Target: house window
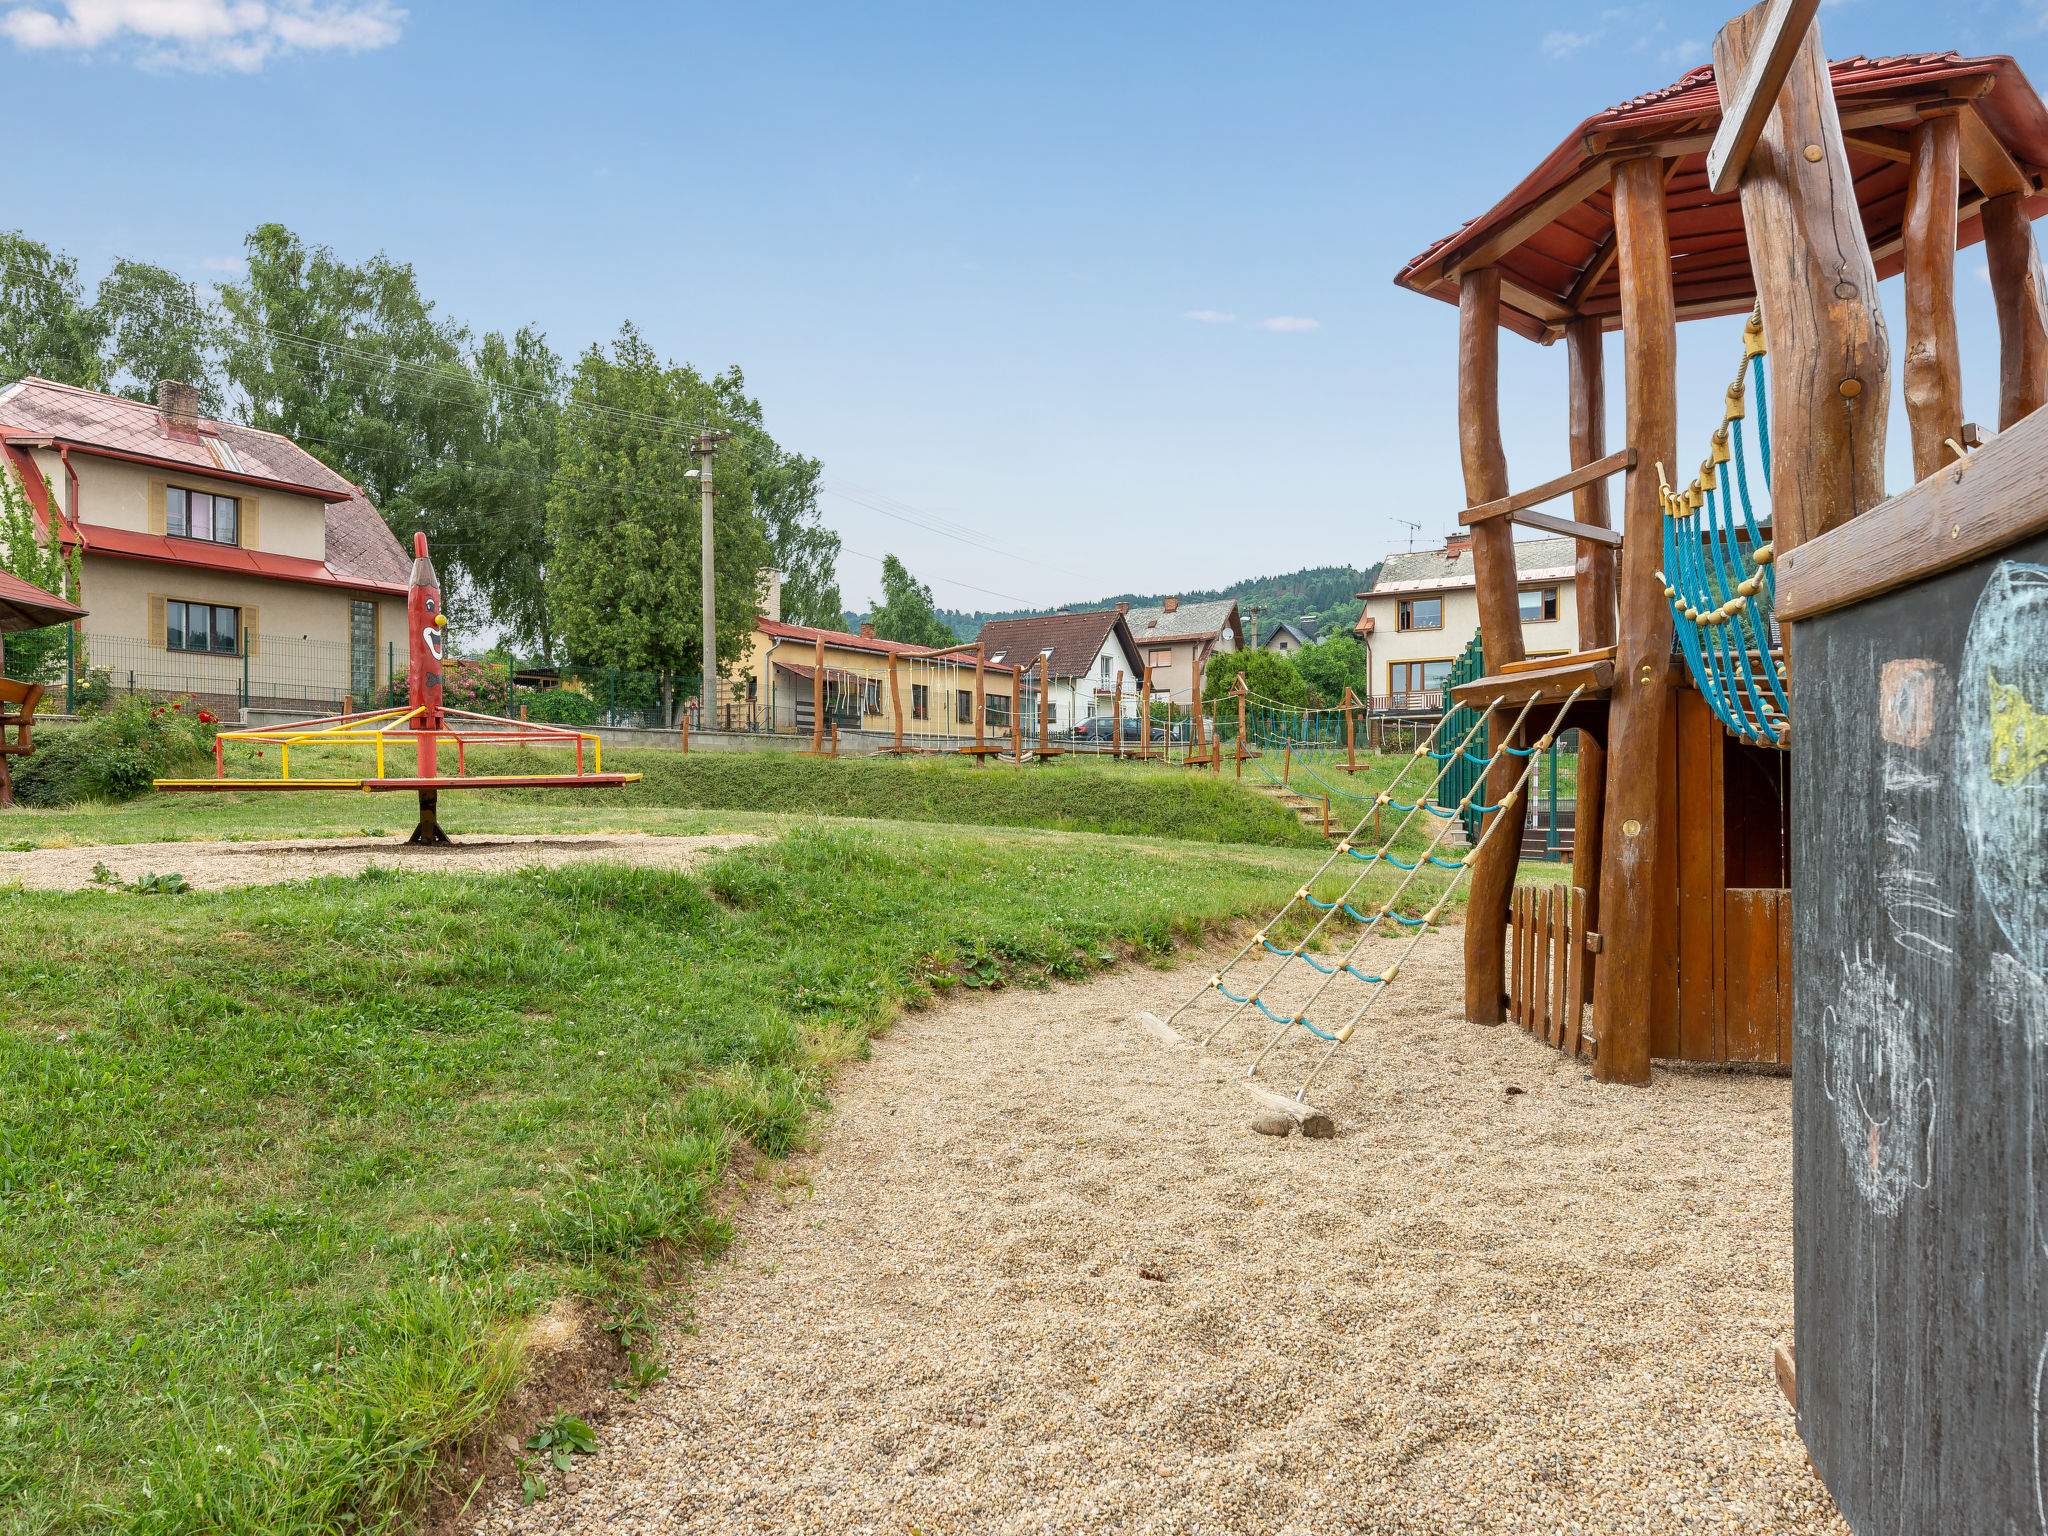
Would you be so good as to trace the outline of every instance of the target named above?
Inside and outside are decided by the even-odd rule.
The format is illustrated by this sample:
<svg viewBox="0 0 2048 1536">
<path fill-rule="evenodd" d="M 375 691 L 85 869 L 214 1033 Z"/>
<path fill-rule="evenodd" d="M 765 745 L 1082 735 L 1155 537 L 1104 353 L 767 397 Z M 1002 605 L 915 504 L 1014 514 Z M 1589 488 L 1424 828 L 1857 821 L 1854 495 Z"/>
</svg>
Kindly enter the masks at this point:
<svg viewBox="0 0 2048 1536">
<path fill-rule="evenodd" d="M 1112 675 L 1112 659 L 1109 655 L 1105 655 L 1100 658 L 1100 676 L 1103 682 L 1110 682 Z"/>
<path fill-rule="evenodd" d="M 862 710 L 864 716 L 880 716 L 882 712 L 881 703 L 881 683 L 879 679 L 870 679 L 862 681 Z"/>
<path fill-rule="evenodd" d="M 1158 648 L 1150 651 L 1147 665 L 1154 669 L 1162 669 L 1170 667 L 1172 660 L 1172 653 L 1170 648 Z"/>
<path fill-rule="evenodd" d="M 986 695 L 986 722 L 989 727 L 999 729 L 1007 729 L 1010 722 L 1010 695 L 990 693 Z"/>
<path fill-rule="evenodd" d="M 171 535 L 232 545 L 238 543 L 238 499 L 172 486 L 166 488 L 166 532 Z"/>
<path fill-rule="evenodd" d="M 1520 618 L 1525 622 L 1538 622 L 1555 621 L 1559 615 L 1558 587 L 1550 587 L 1525 589 L 1520 592 Z"/>
<path fill-rule="evenodd" d="M 956 690 L 956 723 L 963 725 L 972 725 L 974 721 L 974 694 L 968 690 Z"/>
<path fill-rule="evenodd" d="M 1389 665 L 1390 691 L 1397 694 L 1434 690 L 1442 687 L 1454 663 L 1449 659 L 1411 662 L 1396 662 Z"/>
<path fill-rule="evenodd" d="M 921 720 L 929 718 L 929 706 L 930 690 L 927 684 L 912 684 L 911 718 Z"/>
<path fill-rule="evenodd" d="M 238 654 L 239 610 L 234 607 L 175 601 L 166 601 L 166 649 L 177 651 L 204 652 L 232 655 Z"/>
<path fill-rule="evenodd" d="M 1404 631 L 1443 628 L 1442 597 L 1430 597 L 1404 600 L 1399 601 L 1397 607 L 1397 629 Z"/>
</svg>

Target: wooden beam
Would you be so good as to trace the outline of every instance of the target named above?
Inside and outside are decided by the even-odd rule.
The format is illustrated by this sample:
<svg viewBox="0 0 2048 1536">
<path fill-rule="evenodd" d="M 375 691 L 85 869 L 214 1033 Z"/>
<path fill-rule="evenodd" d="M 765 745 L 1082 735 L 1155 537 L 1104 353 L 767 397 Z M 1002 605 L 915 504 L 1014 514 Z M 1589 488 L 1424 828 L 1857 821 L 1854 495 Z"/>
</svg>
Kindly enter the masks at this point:
<svg viewBox="0 0 2048 1536">
<path fill-rule="evenodd" d="M 1498 364 L 1500 283 L 1497 267 L 1466 272 L 1460 284 L 1459 415 L 1461 454 L 1468 502 L 1481 505 L 1509 495 L 1508 472 L 1501 437 Z M 1497 1025 L 1503 1018 L 1505 932 L 1519 850 L 1519 837 L 1496 837 L 1474 856 L 1465 938 L 1465 1013 L 1471 1022 Z M 1506 522 L 1495 520 L 1477 526 L 1472 534 L 1475 586 L 1484 651 L 1492 667 L 1525 658 L 1512 531 Z M 1511 723 L 1496 716 L 1489 723 L 1489 756 L 1495 760 L 1487 780 L 1488 803 L 1498 804 L 1513 788 L 1516 761 L 1499 750 L 1510 744 Z"/>
<path fill-rule="evenodd" d="M 1974 190 L 1961 196 L 1957 204 L 1958 242 L 1961 246 L 1961 226 L 1978 218 L 1987 201 L 1981 193 Z M 1906 240 L 1904 227 L 1871 248 L 1873 264 L 1881 263 L 1903 252 Z"/>
<path fill-rule="evenodd" d="M 1985 249 L 2000 332 L 2000 431 L 2005 431 L 2035 411 L 2048 399 L 2048 286 L 2044 286 L 2042 265 L 2023 195 L 2015 193 L 1988 200 L 1982 210 Z"/>
<path fill-rule="evenodd" d="M 1573 843 L 1574 922 L 1577 928 L 1596 927 L 1604 824 L 1606 760 L 1604 737 L 1584 730 L 1580 732 Z M 1607 407 L 1604 380 L 1604 346 L 1601 322 L 1595 317 L 1574 318 L 1568 329 L 1568 434 L 1571 462 L 1583 466 L 1605 457 Z M 1577 545 L 1574 584 L 1580 647 L 1602 659 L 1613 660 L 1617 632 L 1616 599 L 1618 557 L 1606 547 L 1584 541 Z M 1567 1033 L 1574 1055 L 1582 1023 L 1582 1005 L 1590 1000 L 1590 971 L 1581 954 L 1571 968 L 1567 999 Z M 1612 524 L 1606 480 L 1597 480 L 1573 492 L 1576 521 L 1608 527 Z"/>
<path fill-rule="evenodd" d="M 1572 663 L 1589 663 L 1613 660 L 1617 649 L 1612 645 L 1583 650 L 1564 656 L 1546 656 L 1508 664 L 1499 670 L 1504 674 L 1513 674 L 1562 666 Z"/>
<path fill-rule="evenodd" d="M 1654 163 L 1632 162 L 1618 169 L 1614 186 L 1626 350 L 1625 407 L 1627 440 L 1641 456 L 1626 483 L 1619 625 L 1608 725 L 1608 776 L 1599 910 L 1627 921 L 1609 921 L 1608 946 L 1597 976 L 1595 1074 L 1603 1082 L 1648 1083 L 1653 1015 L 1658 1011 L 1659 943 L 1672 866 L 1671 851 L 1663 846 L 1662 790 L 1675 745 L 1663 727 L 1670 698 L 1671 610 L 1653 573 L 1661 558 L 1664 514 L 1654 463 L 1677 465 L 1676 327 L 1664 179 Z"/>
<path fill-rule="evenodd" d="M 1568 317 L 1568 312 L 1560 299 L 1528 287 L 1503 274 L 1501 280 L 1502 301 L 1540 321 L 1547 322 L 1559 321 Z"/>
<path fill-rule="evenodd" d="M 1618 550 L 1623 547 L 1624 536 L 1621 532 L 1603 525 L 1591 524 L 1531 511 L 1525 510 L 1512 514 L 1510 521 L 1518 525 L 1535 528 L 1607 549 Z"/>
<path fill-rule="evenodd" d="M 1910 426 L 1915 480 L 1923 479 L 1952 461 L 1948 440 L 1960 440 L 1963 421 L 1961 381 L 1954 294 L 1960 135 L 1958 115 L 1941 115 L 1924 120 L 1913 132 L 1904 235 L 1905 346 L 1901 366 L 1905 404 Z"/>
<path fill-rule="evenodd" d="M 1443 263 L 1443 275 L 1457 281 L 1465 271 L 1491 265 L 1611 180 L 1613 160 L 1603 156 L 1583 168 L 1570 179 L 1518 213 L 1515 217 L 1446 254 Z"/>
<path fill-rule="evenodd" d="M 1507 704 L 1518 705 L 1532 698 L 1562 699 L 1580 687 L 1590 694 L 1604 696 L 1615 682 L 1616 666 L 1612 656 L 1590 657 L 1581 655 L 1555 658 L 1526 665 L 1516 663 L 1513 670 L 1504 671 L 1452 688 L 1454 702 L 1482 709 L 1495 698 L 1504 699 Z"/>
<path fill-rule="evenodd" d="M 1573 470 L 1529 490 L 1504 497 L 1467 510 L 1459 515 L 1459 523 L 1470 526 L 1493 518 L 1510 517 L 1523 510 L 1558 498 L 1594 482 L 1635 466 L 1637 454 L 1633 448 L 1626 448 L 1597 461 Z"/>
<path fill-rule="evenodd" d="M 1967 106 L 1993 89 L 1998 77 L 1988 74 L 1943 83 L 1943 94 L 1936 96 L 1908 96 L 1839 104 L 1837 116 L 1844 133 L 1894 125 L 1912 126 L 1923 114 Z M 1581 144 L 1587 154 L 1616 153 L 1633 149 L 1681 159 L 1710 152 L 1716 135 L 1681 133 L 1637 140 L 1590 134 Z"/>
<path fill-rule="evenodd" d="M 1890 359 L 1874 268 L 1856 198 L 1818 26 L 1810 27 L 1742 180 L 1741 196 L 1769 348 L 1774 541 L 1780 553 L 1854 516 L 1882 499 Z M 1727 23 L 1715 41 L 1716 74 L 1724 81 L 1738 80 L 1758 43 L 1768 4 L 1760 4 Z"/>
<path fill-rule="evenodd" d="M 1591 260 L 1575 280 L 1566 298 L 1565 306 L 1575 316 L 1581 308 L 1586 298 L 1611 269 L 1617 250 L 1614 232 L 1611 228 Z"/>
<path fill-rule="evenodd" d="M 1733 93 L 1728 92 L 1722 75 L 1722 121 L 1708 153 L 1708 185 L 1715 194 L 1727 193 L 1739 186 L 1752 153 L 1778 103 L 1781 92 L 1820 7 L 1820 0 L 1769 0 Z"/>
<path fill-rule="evenodd" d="M 1968 563 L 2048 528 L 2048 498 L 2041 489 L 2048 481 L 2048 412 L 2035 412 L 1946 471 L 1927 478 L 1842 527 L 1778 556 L 1775 612 L 1782 621 L 1805 620 Z"/>
<path fill-rule="evenodd" d="M 1874 126 L 1855 131 L 1844 129 L 1844 139 L 1847 146 L 1867 154 L 1899 164 L 1908 164 L 1911 160 L 1910 138 L 1908 134 L 1887 128 Z"/>
<path fill-rule="evenodd" d="M 1959 155 L 1962 172 L 1987 196 L 1994 197 L 2017 193 L 2032 193 L 2034 186 L 1974 106 L 1964 106 L 1953 114 L 1959 130 Z"/>
</svg>

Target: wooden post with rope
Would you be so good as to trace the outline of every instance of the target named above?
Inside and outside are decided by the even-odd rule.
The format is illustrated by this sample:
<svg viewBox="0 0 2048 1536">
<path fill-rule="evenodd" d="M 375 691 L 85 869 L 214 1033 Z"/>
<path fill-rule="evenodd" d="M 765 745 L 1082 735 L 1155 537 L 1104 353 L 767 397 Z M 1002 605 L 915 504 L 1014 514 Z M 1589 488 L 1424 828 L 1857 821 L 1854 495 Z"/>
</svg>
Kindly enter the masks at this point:
<svg viewBox="0 0 2048 1536">
<path fill-rule="evenodd" d="M 1050 652 L 1042 652 L 1040 657 L 1038 747 L 1041 761 L 1050 754 L 1049 739 Z"/>
<path fill-rule="evenodd" d="M 1123 689 L 1123 670 L 1118 668 L 1115 677 L 1111 723 L 1113 760 L 1121 760 L 1122 754 L 1121 700 Z"/>
<path fill-rule="evenodd" d="M 1212 746 L 1210 763 L 1213 777 L 1220 777 L 1221 752 L 1220 715 L 1223 701 L 1219 698 L 1211 701 L 1210 737 Z"/>
<path fill-rule="evenodd" d="M 1354 690 L 1347 684 L 1343 701 L 1347 758 L 1346 771 L 1354 774 L 1357 770 L 1355 759 L 1355 718 L 1354 709 L 1357 701 Z"/>
<path fill-rule="evenodd" d="M 976 765 L 980 766 L 984 762 L 985 734 L 985 645 L 978 641 L 975 648 L 975 686 L 973 710 L 974 744 Z"/>
<path fill-rule="evenodd" d="M 1202 667 L 1194 663 L 1191 686 L 1190 723 L 1190 743 L 1185 765 L 1193 766 L 1199 763 L 1202 743 L 1202 726 L 1201 697 Z"/>
<path fill-rule="evenodd" d="M 813 685 L 814 725 L 812 755 L 824 755 L 825 705 L 825 643 L 821 634 L 816 641 L 814 651 Z"/>
<path fill-rule="evenodd" d="M 1020 765 L 1025 761 L 1023 742 L 1023 677 L 1021 669 L 1013 666 L 1013 678 L 1011 722 L 1012 754 Z"/>
<path fill-rule="evenodd" d="M 893 753 L 900 755 L 903 750 L 903 721 L 899 681 L 898 654 L 893 650 L 889 653 L 888 665 L 892 713 L 894 725 Z"/>
<path fill-rule="evenodd" d="M 1151 726 L 1150 707 L 1152 691 L 1152 666 L 1148 658 L 1143 670 L 1142 687 L 1140 706 L 1140 740 L 1139 757 L 1141 761 L 1149 760 L 1149 751 Z"/>
<path fill-rule="evenodd" d="M 1237 674 L 1232 691 L 1236 697 L 1237 725 L 1237 759 L 1236 776 L 1241 782 L 1243 763 L 1247 755 L 1246 741 L 1247 725 L 1246 705 L 1248 687 L 1245 674 L 1241 671 Z"/>
</svg>

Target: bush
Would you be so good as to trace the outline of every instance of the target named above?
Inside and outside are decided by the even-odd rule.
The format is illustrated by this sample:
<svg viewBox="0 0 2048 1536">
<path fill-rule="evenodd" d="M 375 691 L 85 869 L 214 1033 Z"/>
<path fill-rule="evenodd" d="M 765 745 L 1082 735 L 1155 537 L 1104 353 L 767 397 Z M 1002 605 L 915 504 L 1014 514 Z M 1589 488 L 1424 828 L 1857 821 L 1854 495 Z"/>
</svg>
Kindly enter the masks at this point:
<svg viewBox="0 0 2048 1536">
<path fill-rule="evenodd" d="M 596 700 L 588 694 L 565 688 L 521 692 L 517 702 L 526 707 L 529 721 L 580 727 L 595 726 L 598 720 L 599 708 Z"/>
<path fill-rule="evenodd" d="M 142 694 L 125 695 L 98 714 L 76 726 L 49 732 L 37 741 L 37 751 L 20 761 L 14 772 L 18 800 L 27 805 L 60 806 L 84 799 L 122 800 L 147 792 L 155 779 L 198 764 L 211 751 L 219 721 L 194 698 L 168 700 Z"/>
<path fill-rule="evenodd" d="M 503 717 L 506 706 L 507 673 L 503 663 L 486 663 L 463 659 L 450 659 L 443 664 L 443 707 Z M 409 678 L 407 672 L 394 672 L 384 690 L 383 707 L 403 707 L 409 703 Z"/>
</svg>

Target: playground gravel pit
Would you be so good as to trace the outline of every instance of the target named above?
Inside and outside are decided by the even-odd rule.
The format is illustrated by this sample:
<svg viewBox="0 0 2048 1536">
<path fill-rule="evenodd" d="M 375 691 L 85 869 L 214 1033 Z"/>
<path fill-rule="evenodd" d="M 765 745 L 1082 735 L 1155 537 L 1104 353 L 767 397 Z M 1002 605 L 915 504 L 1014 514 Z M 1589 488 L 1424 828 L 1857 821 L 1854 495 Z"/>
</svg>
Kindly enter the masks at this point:
<svg viewBox="0 0 2048 1536">
<path fill-rule="evenodd" d="M 684 869 L 708 854 L 760 840 L 753 834 L 658 836 L 635 832 L 580 835 L 479 835 L 457 838 L 452 845 L 412 846 L 403 834 L 379 837 L 117 844 L 0 853 L 0 886 L 17 884 L 24 889 L 115 889 L 111 881 L 94 877 L 102 864 L 116 881 L 134 882 L 151 873 L 178 873 L 196 889 L 208 890 L 277 883 L 336 875 L 353 877 L 373 867 L 443 873 L 492 873 L 597 860 Z"/>
<path fill-rule="evenodd" d="M 906 1017 L 840 1083 L 814 1153 L 756 1169 L 729 1254 L 698 1271 L 691 1330 L 665 1339 L 670 1379 L 605 1415 L 601 1448 L 530 1506 L 510 1487 L 480 1492 L 469 1529 L 492 1536 L 611 1532 L 1064 1533 L 1704 1532 L 1847 1533 L 1805 1455 L 1770 1365 L 1791 1327 L 1790 1081 L 1781 1077 L 1661 1069 L 1647 1088 L 1611 1088 L 1513 1026 L 1485 1029 L 1461 1021 L 1461 932 L 1429 935 L 1314 1096 L 1338 1123 L 1334 1141 L 1254 1134 L 1254 1104 L 1235 1080 L 1252 1030 L 1222 1036 L 1209 1055 L 1158 1043 L 1131 1015 L 1169 1013 L 1223 956 L 1166 971 L 1136 967 L 1056 990 L 972 994 Z M 1307 1054 L 1290 1046 L 1275 1076 L 1288 1086 Z"/>
</svg>

